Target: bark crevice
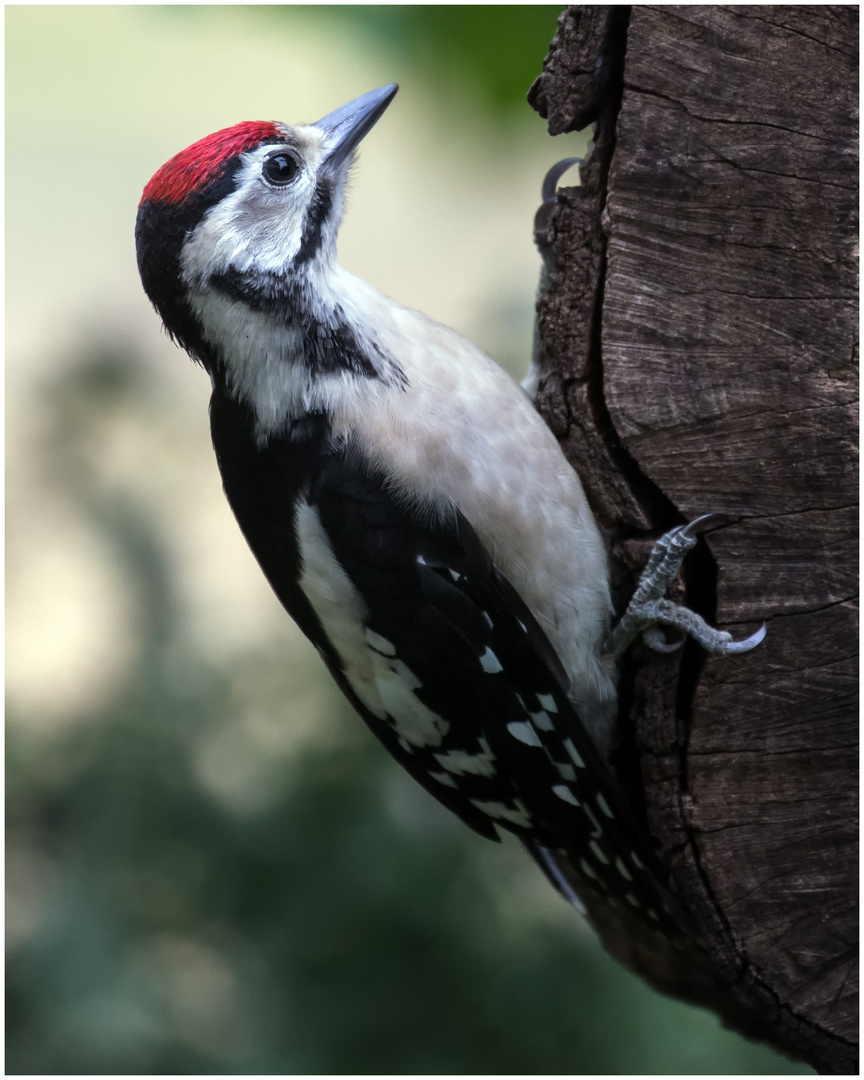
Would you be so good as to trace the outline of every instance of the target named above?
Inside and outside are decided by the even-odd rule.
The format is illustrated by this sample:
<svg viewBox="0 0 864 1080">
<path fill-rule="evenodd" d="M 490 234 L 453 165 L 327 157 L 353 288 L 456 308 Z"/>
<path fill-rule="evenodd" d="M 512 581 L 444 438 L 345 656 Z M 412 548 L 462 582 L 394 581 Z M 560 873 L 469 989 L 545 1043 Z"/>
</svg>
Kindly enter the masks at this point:
<svg viewBox="0 0 864 1080">
<path fill-rule="evenodd" d="M 613 552 L 615 604 L 620 612 L 654 539 L 664 530 L 708 511 L 728 516 L 690 555 L 677 595 L 710 622 L 733 628 L 770 624 L 765 644 L 747 656 L 717 661 L 689 643 L 675 656 L 657 656 L 638 643 L 622 663 L 619 776 L 665 849 L 677 888 L 706 931 L 711 963 L 695 955 L 683 966 L 616 920 L 592 913 L 609 950 L 664 990 L 714 1008 L 727 1022 L 831 1073 L 856 1070 L 857 998 L 847 962 L 857 934 L 857 606 L 856 524 L 857 356 L 857 58 L 846 45 L 857 40 L 857 10 L 832 8 L 567 8 L 541 75 L 529 95 L 554 134 L 596 124 L 595 148 L 582 168 L 582 188 L 562 190 L 553 219 L 554 269 L 537 311 L 546 365 L 537 401 L 578 472 Z"/>
</svg>

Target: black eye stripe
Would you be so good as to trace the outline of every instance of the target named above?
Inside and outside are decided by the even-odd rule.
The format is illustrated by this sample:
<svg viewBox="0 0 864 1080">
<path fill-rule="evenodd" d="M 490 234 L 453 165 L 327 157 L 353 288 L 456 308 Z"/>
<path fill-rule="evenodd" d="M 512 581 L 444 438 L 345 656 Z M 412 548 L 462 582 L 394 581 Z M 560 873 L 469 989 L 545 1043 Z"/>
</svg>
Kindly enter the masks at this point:
<svg viewBox="0 0 864 1080">
<path fill-rule="evenodd" d="M 293 182 L 300 170 L 299 164 L 295 157 L 286 151 L 279 151 L 266 159 L 262 168 L 263 177 L 271 184 L 277 186 L 284 186 Z"/>
</svg>

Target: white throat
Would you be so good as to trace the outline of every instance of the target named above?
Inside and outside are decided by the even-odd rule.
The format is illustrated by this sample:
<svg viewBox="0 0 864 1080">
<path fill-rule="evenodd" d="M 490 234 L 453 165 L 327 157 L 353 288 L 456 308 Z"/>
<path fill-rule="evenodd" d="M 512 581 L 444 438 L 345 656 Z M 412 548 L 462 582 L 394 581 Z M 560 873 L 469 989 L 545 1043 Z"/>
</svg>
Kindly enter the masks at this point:
<svg viewBox="0 0 864 1080">
<path fill-rule="evenodd" d="M 229 296 L 215 288 L 190 286 L 187 294 L 192 311 L 201 324 L 205 340 L 215 350 L 223 366 L 230 394 L 248 403 L 255 414 L 258 438 L 264 441 L 283 432 L 290 422 L 310 413 L 324 412 L 334 417 L 344 412 L 345 401 L 379 388 L 400 386 L 404 381 L 400 369 L 380 341 L 374 322 L 365 317 L 372 297 L 378 304 L 391 304 L 370 287 L 334 263 L 324 273 L 319 262 L 309 266 L 292 291 L 301 306 L 296 310 L 255 310 L 247 301 Z"/>
</svg>

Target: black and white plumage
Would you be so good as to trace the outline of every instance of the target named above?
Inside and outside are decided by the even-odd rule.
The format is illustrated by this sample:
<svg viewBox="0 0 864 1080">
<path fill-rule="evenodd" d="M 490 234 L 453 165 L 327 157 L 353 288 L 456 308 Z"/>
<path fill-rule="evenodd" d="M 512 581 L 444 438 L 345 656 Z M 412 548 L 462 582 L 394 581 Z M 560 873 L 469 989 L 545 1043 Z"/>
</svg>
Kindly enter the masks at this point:
<svg viewBox="0 0 864 1080">
<path fill-rule="evenodd" d="M 211 373 L 211 431 L 226 493 L 244 535 L 278 597 L 318 650 L 337 683 L 385 747 L 428 791 L 484 836 L 496 838 L 499 827 L 518 834 L 563 893 L 576 900 L 562 866 L 572 867 L 581 887 L 598 890 L 650 923 L 673 933 L 684 918 L 667 886 L 665 869 L 596 749 L 608 745 L 615 712 L 615 664 L 602 650 L 611 615 L 606 554 L 578 478 L 521 388 L 479 350 L 451 330 L 388 299 L 338 266 L 336 244 L 346 178 L 354 148 L 396 94 L 393 86 L 374 91 L 312 125 L 240 124 L 202 140 L 166 163 L 147 185 L 139 210 L 136 239 L 142 282 L 172 337 Z"/>
<path fill-rule="evenodd" d="M 668 925 L 674 902 L 663 883 L 664 870 L 608 773 L 567 696 L 567 678 L 552 647 L 527 606 L 498 570 L 467 520 L 455 508 L 445 521 L 392 494 L 387 477 L 350 449 L 335 443 L 326 416 L 304 418 L 282 437 L 259 446 L 250 407 L 217 392 L 210 407 L 213 436 L 228 499 L 275 592 L 318 649 L 336 682 L 387 749 L 427 790 L 481 834 L 496 840 L 498 826 L 519 834 L 549 872 L 557 853 L 576 857 L 580 875 L 644 911 L 647 917 Z"/>
</svg>

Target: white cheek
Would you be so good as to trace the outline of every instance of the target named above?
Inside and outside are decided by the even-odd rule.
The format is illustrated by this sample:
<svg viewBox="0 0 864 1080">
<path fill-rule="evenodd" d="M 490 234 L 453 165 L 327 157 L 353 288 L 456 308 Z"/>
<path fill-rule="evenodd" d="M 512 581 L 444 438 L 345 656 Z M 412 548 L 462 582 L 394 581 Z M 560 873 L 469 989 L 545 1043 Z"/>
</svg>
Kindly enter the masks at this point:
<svg viewBox="0 0 864 1080">
<path fill-rule="evenodd" d="M 269 190 L 262 181 L 255 179 L 225 198 L 208 212 L 184 244 L 181 262 L 182 276 L 188 284 L 203 284 L 210 277 L 231 268 L 242 273 L 252 270 L 278 272 L 289 263 L 300 247 L 305 204 L 311 196 L 311 178 L 305 175 L 297 183 L 284 191 Z"/>
<path fill-rule="evenodd" d="M 235 233 L 239 232 L 244 240 L 243 249 L 235 254 L 232 264 L 237 271 L 279 272 L 285 269 L 301 247 L 305 203 L 310 194 L 299 184 L 284 192 L 273 193 L 260 187 L 247 192 L 245 198 L 239 207 L 233 223 Z"/>
</svg>

